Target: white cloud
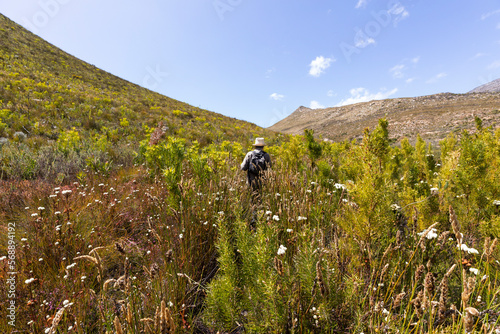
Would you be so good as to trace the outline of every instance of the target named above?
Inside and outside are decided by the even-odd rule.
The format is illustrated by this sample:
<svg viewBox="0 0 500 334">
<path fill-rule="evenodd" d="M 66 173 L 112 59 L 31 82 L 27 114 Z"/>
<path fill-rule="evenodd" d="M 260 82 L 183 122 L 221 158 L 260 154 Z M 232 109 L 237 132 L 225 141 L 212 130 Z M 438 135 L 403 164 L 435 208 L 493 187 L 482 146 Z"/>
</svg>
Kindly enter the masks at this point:
<svg viewBox="0 0 500 334">
<path fill-rule="evenodd" d="M 417 57 L 403 59 L 400 63 L 391 68 L 389 71 L 392 75 L 394 79 L 403 79 L 407 76 L 406 73 L 410 68 L 415 68 L 420 60 L 420 56 L 415 56 Z"/>
<path fill-rule="evenodd" d="M 276 93 L 274 93 L 270 95 L 269 98 L 274 100 L 279 101 L 283 100 L 284 96 L 284 95 Z"/>
<path fill-rule="evenodd" d="M 329 90 L 327 93 L 328 98 L 329 97 L 332 97 L 337 95 L 333 90 Z"/>
<path fill-rule="evenodd" d="M 401 79 L 404 78 L 404 72 L 407 68 L 406 65 L 402 64 L 400 64 L 395 66 L 389 70 L 392 74 L 393 78 L 397 79 Z"/>
<path fill-rule="evenodd" d="M 483 14 L 481 17 L 481 20 L 484 20 L 491 16 L 498 14 L 500 14 L 500 9 L 498 10 L 497 10 Z"/>
<path fill-rule="evenodd" d="M 272 68 L 267 70 L 265 76 L 266 78 L 270 78 L 272 75 L 276 70 L 274 67 Z"/>
<path fill-rule="evenodd" d="M 409 13 L 406 9 L 401 3 L 397 2 L 395 5 L 388 10 L 388 13 L 394 16 L 395 16 L 394 21 L 394 26 L 396 26 L 399 22 L 408 17 L 409 17 Z"/>
<path fill-rule="evenodd" d="M 373 38 L 365 36 L 367 38 L 363 38 L 363 36 L 359 35 L 361 36 L 357 36 L 355 42 L 355 46 L 358 48 L 364 48 L 372 44 L 375 44 L 376 42 Z"/>
<path fill-rule="evenodd" d="M 412 83 L 415 79 L 416 78 L 409 78 L 404 81 L 408 84 Z"/>
<path fill-rule="evenodd" d="M 475 54 L 471 59 L 472 60 L 482 57 L 489 55 L 485 53 L 481 53 L 479 52 Z"/>
<path fill-rule="evenodd" d="M 322 105 L 317 101 L 314 100 L 310 102 L 310 109 L 322 109 L 326 107 Z"/>
<path fill-rule="evenodd" d="M 310 68 L 309 73 L 311 76 L 318 77 L 329 67 L 330 67 L 331 63 L 336 61 L 336 59 L 334 58 L 326 58 L 322 56 L 319 56 L 309 64 Z"/>
<path fill-rule="evenodd" d="M 426 81 L 427 84 L 435 83 L 436 82 L 442 78 L 446 77 L 447 75 L 446 73 L 442 72 L 438 74 Z"/>
<path fill-rule="evenodd" d="M 370 93 L 366 88 L 360 87 L 358 88 L 354 88 L 350 90 L 350 97 L 347 98 L 338 103 L 337 106 L 343 106 L 357 103 L 362 102 L 366 102 L 374 100 L 378 100 L 385 99 L 395 94 L 399 89 L 395 88 L 390 91 L 382 91 L 375 93 Z"/>
<path fill-rule="evenodd" d="M 488 70 L 492 70 L 495 69 L 500 68 L 500 60 L 496 60 L 487 67 Z"/>
<path fill-rule="evenodd" d="M 357 9 L 366 7 L 368 0 L 358 0 L 358 1 L 355 7 Z"/>
</svg>

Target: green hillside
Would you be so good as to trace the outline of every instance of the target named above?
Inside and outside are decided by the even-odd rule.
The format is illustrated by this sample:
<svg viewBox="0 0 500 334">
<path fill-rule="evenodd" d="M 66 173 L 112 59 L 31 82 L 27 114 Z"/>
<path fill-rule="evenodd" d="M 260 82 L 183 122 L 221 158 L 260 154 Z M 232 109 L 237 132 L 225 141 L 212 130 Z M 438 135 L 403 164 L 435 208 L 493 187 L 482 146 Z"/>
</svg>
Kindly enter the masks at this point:
<svg viewBox="0 0 500 334">
<path fill-rule="evenodd" d="M 23 141 L 22 150 L 31 149 L 39 150 L 41 146 L 49 146 L 59 142 L 59 146 L 79 146 L 82 160 L 91 156 L 120 163 L 129 162 L 140 141 L 148 137 L 150 132 L 159 125 L 166 130 L 165 136 L 172 135 L 192 141 L 196 140 L 203 147 L 212 143 L 220 143 L 226 140 L 249 143 L 255 134 L 264 135 L 271 133 L 255 125 L 191 106 L 128 82 L 82 61 L 64 52 L 29 32 L 4 16 L 0 15 L 0 137 L 1 143 Z M 14 162 L 5 160 L 10 156 L 4 147 L 4 158 L 0 166 L 3 178 L 21 174 L 26 178 L 38 176 L 48 177 L 53 176 L 39 170 L 28 170 L 23 166 L 13 166 Z M 58 172 L 67 172 L 67 168 L 58 166 Z M 50 150 L 44 148 L 46 156 Z"/>
</svg>

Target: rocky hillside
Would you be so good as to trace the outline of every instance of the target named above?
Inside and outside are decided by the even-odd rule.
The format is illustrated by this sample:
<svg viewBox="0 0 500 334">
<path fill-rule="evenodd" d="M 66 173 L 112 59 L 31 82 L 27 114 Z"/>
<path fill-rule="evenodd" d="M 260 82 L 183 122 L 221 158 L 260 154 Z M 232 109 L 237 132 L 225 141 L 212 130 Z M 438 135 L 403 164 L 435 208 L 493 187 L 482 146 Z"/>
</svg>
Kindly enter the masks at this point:
<svg viewBox="0 0 500 334">
<path fill-rule="evenodd" d="M 468 93 L 476 93 L 495 92 L 500 92 L 500 79 L 496 79 L 498 80 L 495 80 L 475 88 Z"/>
<path fill-rule="evenodd" d="M 359 103 L 351 105 L 321 109 L 311 109 L 301 106 L 289 116 L 269 128 L 273 130 L 293 134 L 301 134 L 306 129 L 313 129 L 316 134 L 335 141 L 358 139 L 362 137 L 364 128 L 368 127 L 373 129 L 380 118 L 386 116 L 389 122 L 390 137 L 399 142 L 402 138 L 407 137 L 413 142 L 419 133 L 423 139 L 431 142 L 435 145 L 450 132 L 458 132 L 464 129 L 475 129 L 474 115 L 480 117 L 483 121 L 483 125 L 496 127 L 500 122 L 500 93 L 476 93 L 462 94 L 442 93 L 440 94 L 411 98 L 398 98 Z"/>
</svg>

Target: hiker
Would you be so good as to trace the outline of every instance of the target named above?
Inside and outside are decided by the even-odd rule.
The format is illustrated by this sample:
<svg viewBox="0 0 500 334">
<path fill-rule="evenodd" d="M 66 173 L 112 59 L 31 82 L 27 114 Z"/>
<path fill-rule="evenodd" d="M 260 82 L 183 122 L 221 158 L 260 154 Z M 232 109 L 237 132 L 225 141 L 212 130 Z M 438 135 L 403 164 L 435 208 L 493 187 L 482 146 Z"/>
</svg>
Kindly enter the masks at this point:
<svg viewBox="0 0 500 334">
<path fill-rule="evenodd" d="M 248 181 L 249 186 L 251 187 L 253 192 L 255 192 L 259 190 L 261 186 L 261 178 L 263 173 L 267 168 L 271 166 L 271 160 L 269 154 L 262 150 L 265 145 L 264 138 L 256 138 L 254 145 L 253 143 L 254 150 L 247 153 L 241 165 L 241 170 L 247 171 Z"/>
</svg>

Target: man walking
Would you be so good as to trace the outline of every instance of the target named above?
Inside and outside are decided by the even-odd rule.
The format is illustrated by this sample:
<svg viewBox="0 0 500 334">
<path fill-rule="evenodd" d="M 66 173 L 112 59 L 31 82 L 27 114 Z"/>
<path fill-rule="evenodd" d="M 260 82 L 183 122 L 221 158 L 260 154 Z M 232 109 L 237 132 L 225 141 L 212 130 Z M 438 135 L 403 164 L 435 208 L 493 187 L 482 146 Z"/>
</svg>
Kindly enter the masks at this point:
<svg viewBox="0 0 500 334">
<path fill-rule="evenodd" d="M 253 193 L 259 190 L 261 186 L 261 178 L 265 170 L 270 167 L 271 163 L 270 155 L 263 150 L 265 145 L 264 138 L 256 138 L 254 145 L 254 150 L 247 153 L 241 165 L 241 170 L 247 171 L 248 183 L 252 189 Z"/>
<path fill-rule="evenodd" d="M 252 205 L 251 212 L 252 216 L 250 224 L 250 229 L 254 231 L 256 230 L 257 217 L 256 206 L 259 206 L 261 202 L 260 194 L 260 190 L 262 183 L 261 179 L 265 170 L 271 165 L 271 160 L 269 154 L 263 151 L 265 145 L 264 138 L 256 138 L 255 142 L 253 145 L 255 149 L 247 153 L 241 165 L 241 170 L 247 171 L 248 183 L 251 190 L 251 199 Z"/>
</svg>

